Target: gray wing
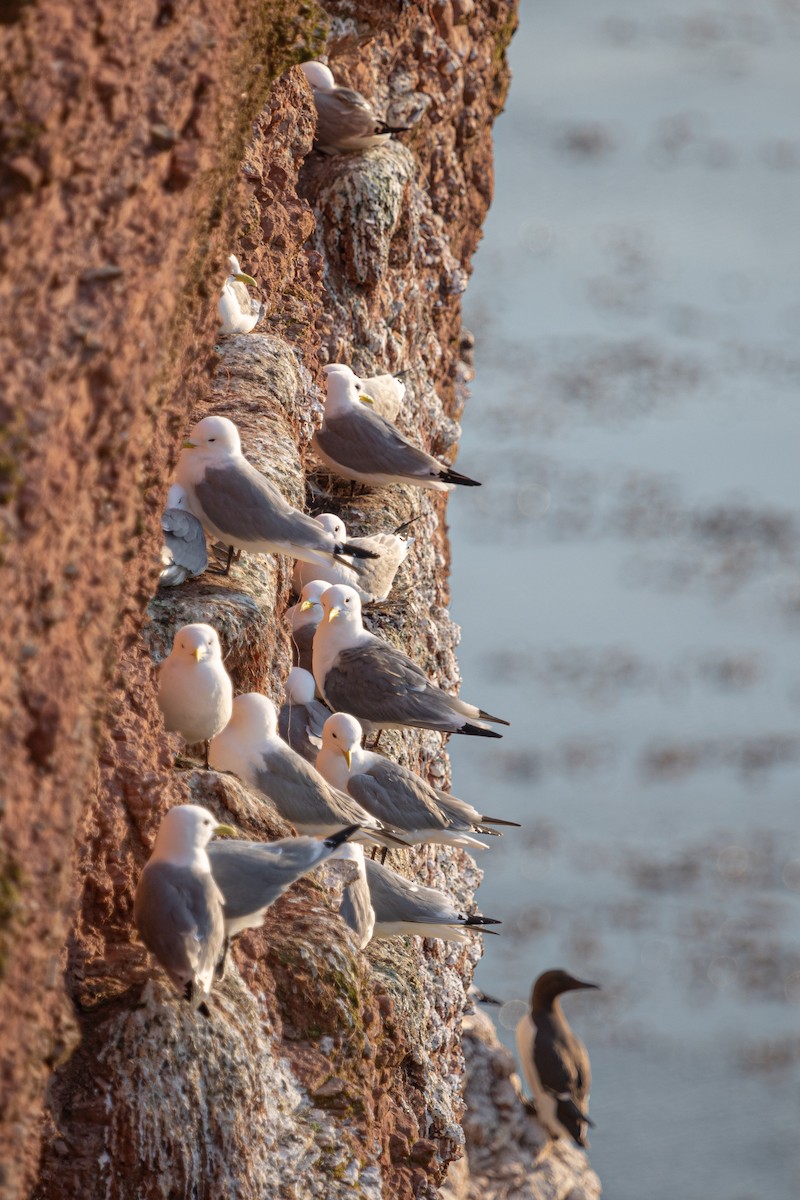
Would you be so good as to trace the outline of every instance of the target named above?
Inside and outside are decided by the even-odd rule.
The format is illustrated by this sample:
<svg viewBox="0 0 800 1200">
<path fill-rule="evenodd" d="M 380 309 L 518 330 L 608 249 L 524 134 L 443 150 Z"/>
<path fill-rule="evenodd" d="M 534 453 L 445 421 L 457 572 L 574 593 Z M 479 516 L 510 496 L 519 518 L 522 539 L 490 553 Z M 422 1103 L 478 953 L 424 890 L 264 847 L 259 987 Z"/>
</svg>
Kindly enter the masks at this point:
<svg viewBox="0 0 800 1200">
<path fill-rule="evenodd" d="M 382 124 L 364 97 L 356 91 L 341 87 L 328 90 L 316 90 L 313 95 L 318 114 L 317 141 L 334 143 L 345 138 L 368 136 L 378 133 Z"/>
<path fill-rule="evenodd" d="M 397 571 L 406 554 L 406 546 L 392 534 L 381 534 L 360 538 L 348 538 L 348 546 L 361 546 L 366 549 L 378 552 L 379 557 L 372 559 L 355 559 L 352 565 L 357 574 L 360 587 L 373 596 L 380 598 L 388 594 Z"/>
<path fill-rule="evenodd" d="M 366 857 L 365 868 L 375 919 L 378 924 L 397 922 L 428 922 L 432 923 L 455 922 L 459 919 L 459 914 L 447 897 L 435 889 L 424 887 L 406 879 L 395 872 Z"/>
<path fill-rule="evenodd" d="M 250 316 L 258 316 L 259 320 L 263 314 L 264 305 L 258 300 L 250 295 L 247 285 L 238 280 L 234 280 L 229 286 L 230 286 L 235 295 L 240 309 L 243 314 Z"/>
<path fill-rule="evenodd" d="M 375 639 L 364 645 L 341 651 L 324 679 L 325 699 L 333 711 L 345 712 L 376 725 L 391 723 L 448 731 L 461 726 L 465 721 L 458 711 L 457 703 L 428 681 L 423 671 L 409 658 L 394 648 Z"/>
<path fill-rule="evenodd" d="M 263 766 L 256 770 L 256 787 L 271 799 L 281 815 L 292 823 L 308 824 L 313 823 L 346 825 L 363 823 L 365 813 L 344 794 L 329 786 L 309 763 L 289 749 L 275 746 L 263 755 Z"/>
<path fill-rule="evenodd" d="M 309 740 L 309 724 L 306 706 L 293 702 L 287 702 L 282 705 L 278 715 L 278 729 L 280 737 L 297 753 L 313 766 L 320 748 Z"/>
<path fill-rule="evenodd" d="M 388 421 L 365 407 L 334 418 L 327 418 L 316 436 L 320 446 L 333 461 L 364 474 L 379 474 L 405 476 L 415 479 L 439 479 L 444 468 L 435 459 L 411 443 Z"/>
<path fill-rule="evenodd" d="M 248 543 L 267 542 L 282 547 L 301 546 L 331 555 L 335 544 L 333 538 L 316 521 L 290 506 L 273 484 L 247 462 L 240 465 L 206 469 L 203 479 L 195 486 L 196 496 L 210 522 L 224 535 L 230 535 L 233 540 Z"/>
<path fill-rule="evenodd" d="M 134 905 L 134 921 L 142 940 L 174 981 L 180 986 L 209 970 L 217 962 L 224 940 L 223 914 L 212 876 L 167 863 L 150 863 L 144 868 L 137 887 Z"/>
<path fill-rule="evenodd" d="M 290 633 L 293 666 L 299 666 L 313 674 L 312 665 L 312 649 L 316 626 L 308 624 Z"/>
<path fill-rule="evenodd" d="M 348 784 L 348 793 L 369 812 L 380 819 L 402 831 L 447 827 L 451 824 L 431 797 L 430 791 L 424 781 L 387 759 L 384 763 L 372 764 L 366 772 L 351 775 Z"/>
<path fill-rule="evenodd" d="M 202 525 L 192 513 L 181 509 L 172 508 L 166 510 L 162 516 L 162 529 L 164 533 L 164 541 L 176 564 L 187 569 L 193 575 L 200 575 L 206 570 L 208 563 L 206 540 Z"/>
<path fill-rule="evenodd" d="M 213 842 L 207 848 L 214 878 L 225 900 L 224 915 L 226 923 L 257 914 L 270 905 L 294 882 L 325 857 L 327 848 L 318 840 L 307 836 L 282 840 L 274 845 L 232 840 Z"/>
</svg>

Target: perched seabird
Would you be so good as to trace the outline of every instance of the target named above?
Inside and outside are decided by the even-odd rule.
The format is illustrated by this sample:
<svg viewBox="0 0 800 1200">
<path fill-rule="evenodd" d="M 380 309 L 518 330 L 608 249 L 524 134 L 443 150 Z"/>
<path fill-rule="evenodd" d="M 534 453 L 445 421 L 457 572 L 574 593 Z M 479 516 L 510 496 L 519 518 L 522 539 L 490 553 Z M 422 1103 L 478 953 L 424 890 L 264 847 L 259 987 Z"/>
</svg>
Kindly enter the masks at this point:
<svg viewBox="0 0 800 1200">
<path fill-rule="evenodd" d="M 369 485 L 405 484 L 445 492 L 457 485 L 480 486 L 477 482 L 459 473 L 416 446 L 391 423 L 370 410 L 370 396 L 364 392 L 360 381 L 350 368 L 341 364 L 330 364 L 324 368 L 327 378 L 327 394 L 322 425 L 311 440 L 319 458 L 331 471 L 345 479 Z"/>
<path fill-rule="evenodd" d="M 297 880 L 327 859 L 360 829 L 358 825 L 352 825 L 323 840 L 303 836 L 286 838 L 269 843 L 236 839 L 212 843 L 208 848 L 208 856 L 214 880 L 222 894 L 224 906 L 223 914 L 225 935 L 229 938 L 248 928 L 256 928 L 261 925 L 267 909 Z"/>
<path fill-rule="evenodd" d="M 134 901 L 134 922 L 144 944 L 155 956 L 177 988 L 193 1007 L 203 1009 L 211 990 L 216 965 L 222 951 L 225 936 L 222 895 L 213 877 L 206 847 L 214 833 L 235 833 L 230 827 L 222 825 L 204 808 L 193 805 L 182 805 L 169 810 L 162 819 L 152 853 L 139 878 Z"/>
<path fill-rule="evenodd" d="M 596 984 L 580 981 L 564 970 L 550 970 L 539 976 L 533 985 L 530 1012 L 522 1017 L 516 1028 L 516 1040 L 524 1074 L 533 1096 L 538 1121 L 554 1139 L 565 1134 L 573 1138 L 578 1145 L 587 1146 L 586 1127 L 593 1123 L 587 1118 L 591 1077 L 589 1056 L 584 1045 L 571 1029 L 560 1006 L 559 997 L 567 991 L 599 988 Z"/>
<path fill-rule="evenodd" d="M 469 915 L 459 910 L 446 894 L 436 889 L 419 885 L 377 862 L 365 858 L 361 853 L 362 872 L 344 888 L 340 913 L 359 938 L 362 945 L 369 925 L 368 902 L 372 909 L 373 928 L 371 938 L 383 939 L 404 935 L 438 938 L 445 940 L 467 942 L 469 932 L 494 933 L 483 926 L 502 923 L 478 914 Z"/>
<path fill-rule="evenodd" d="M 166 731 L 180 733 L 188 744 L 207 743 L 224 729 L 231 717 L 233 698 L 232 683 L 223 664 L 218 633 L 208 624 L 198 623 L 184 626 L 175 633 L 171 653 L 160 665 L 158 675 L 158 702 L 163 714 Z"/>
<path fill-rule="evenodd" d="M 186 579 L 203 574 L 208 565 L 208 559 L 205 534 L 200 521 L 188 510 L 185 490 L 178 484 L 173 484 L 169 489 L 161 523 L 164 534 L 164 548 L 162 552 L 163 569 L 159 579 L 159 586 L 165 587 L 181 585 Z"/>
<path fill-rule="evenodd" d="M 364 629 L 361 614 L 361 601 L 354 589 L 337 584 L 322 595 L 325 616 L 318 627 L 313 646 L 313 673 L 320 693 L 332 711 L 349 713 L 357 718 L 366 730 L 411 727 L 489 737 L 503 736 L 488 728 L 486 722 L 508 725 L 506 721 L 450 695 L 430 682 L 422 669 L 406 655 Z"/>
<path fill-rule="evenodd" d="M 224 283 L 218 305 L 221 327 L 220 332 L 224 335 L 249 332 L 259 323 L 266 313 L 266 305 L 250 297 L 246 285 L 257 286 L 256 280 L 241 271 L 238 260 L 233 254 L 228 257 L 229 274 Z"/>
<path fill-rule="evenodd" d="M 383 374 L 371 377 L 359 377 L 362 385 L 362 394 L 368 395 L 372 400 L 373 411 L 387 420 L 394 423 L 400 411 L 406 392 L 406 385 L 403 378 L 404 371 L 397 374 Z"/>
<path fill-rule="evenodd" d="M 239 433 L 234 423 L 225 417 L 209 416 L 195 425 L 179 458 L 176 478 L 186 492 L 188 506 L 210 535 L 228 545 L 253 553 L 285 554 L 309 562 L 324 564 L 341 555 L 370 556 L 363 548 L 341 545 L 312 518 L 289 505 L 275 486 L 250 464 L 242 454 Z"/>
<path fill-rule="evenodd" d="M 233 773 L 254 790 L 269 800 L 280 815 L 302 834 L 330 837 L 344 826 L 359 825 L 363 828 L 356 838 L 371 845 L 392 846 L 403 845 L 402 839 L 396 836 L 345 794 L 331 787 L 306 760 L 292 750 L 278 735 L 275 707 L 269 699 L 255 692 L 235 698 L 231 720 L 224 731 L 212 741 L 209 751 L 209 762 L 214 769 Z"/>
<path fill-rule="evenodd" d="M 331 715 L 329 709 L 316 699 L 316 686 L 313 676 L 310 672 L 299 667 L 293 667 L 288 676 L 285 687 L 286 698 L 278 713 L 278 730 L 281 738 L 308 762 L 314 765 L 322 743 L 322 732 L 325 721 Z"/>
<path fill-rule="evenodd" d="M 292 583 L 297 592 L 315 576 L 331 585 L 340 583 L 352 586 L 365 604 L 384 601 L 388 596 L 397 571 L 404 560 L 414 539 L 404 539 L 391 531 L 349 538 L 344 523 L 336 514 L 324 513 L 314 518 L 340 543 L 360 547 L 374 553 L 375 557 L 359 559 L 340 559 L 333 563 L 316 568 L 299 561 L 295 564 Z"/>
<path fill-rule="evenodd" d="M 296 604 L 287 609 L 285 617 L 290 629 L 293 666 L 302 668 L 309 673 L 312 669 L 312 654 L 313 638 L 323 613 L 320 601 L 322 595 L 330 585 L 326 580 L 315 577 L 316 573 L 325 570 L 321 565 L 310 566 L 306 564 L 310 578 L 298 588 L 300 599 Z"/>
<path fill-rule="evenodd" d="M 314 147 L 324 153 L 367 149 L 385 143 L 393 133 L 405 131 L 405 126 L 392 127 L 376 115 L 370 104 L 362 94 L 354 90 L 336 85 L 333 74 L 325 64 L 317 61 L 309 61 L 301 64 L 301 69 L 311 87 L 317 112 L 317 123 Z"/>
<path fill-rule="evenodd" d="M 473 837 L 474 824 L 454 819 L 440 803 L 434 789 L 412 771 L 382 756 L 361 748 L 362 728 L 358 721 L 347 713 L 339 712 L 327 718 L 323 730 L 322 747 L 316 761 L 317 769 L 330 784 L 349 795 L 374 816 L 400 831 L 408 845 L 433 844 L 452 845 L 475 849 L 486 849 L 486 844 Z"/>
</svg>

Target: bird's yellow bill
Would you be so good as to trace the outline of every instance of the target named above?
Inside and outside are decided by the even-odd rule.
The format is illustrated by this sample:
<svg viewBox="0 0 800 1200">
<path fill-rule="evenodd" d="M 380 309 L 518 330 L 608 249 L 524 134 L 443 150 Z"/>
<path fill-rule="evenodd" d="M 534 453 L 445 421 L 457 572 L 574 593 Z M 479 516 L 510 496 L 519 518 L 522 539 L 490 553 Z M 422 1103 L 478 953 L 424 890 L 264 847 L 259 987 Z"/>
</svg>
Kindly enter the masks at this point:
<svg viewBox="0 0 800 1200">
<path fill-rule="evenodd" d="M 256 280 L 248 274 L 243 273 L 239 273 L 234 276 L 235 280 L 253 286 L 258 286 Z"/>
<path fill-rule="evenodd" d="M 214 830 L 214 835 L 216 836 L 237 838 L 239 836 L 238 831 L 231 826 L 226 824 L 218 824 Z"/>
<path fill-rule="evenodd" d="M 347 764 L 348 770 L 351 768 L 352 754 L 350 750 L 341 749 L 341 753 L 345 760 Z"/>
<path fill-rule="evenodd" d="M 300 611 L 304 612 L 314 607 L 315 602 L 307 599 L 300 604 Z"/>
<path fill-rule="evenodd" d="M 340 607 L 336 606 L 331 609 L 328 615 L 328 621 L 329 623 L 337 616 L 343 611 Z"/>
<path fill-rule="evenodd" d="M 196 448 L 197 444 L 192 442 L 186 439 L 182 444 L 184 449 L 191 449 Z"/>
<path fill-rule="evenodd" d="M 373 398 L 366 394 L 360 393 L 359 397 L 360 401 L 366 405 L 373 406 L 374 402 Z"/>
<path fill-rule="evenodd" d="M 204 647 L 196 647 L 193 652 L 193 656 L 198 663 L 199 663 L 204 656 Z"/>
</svg>

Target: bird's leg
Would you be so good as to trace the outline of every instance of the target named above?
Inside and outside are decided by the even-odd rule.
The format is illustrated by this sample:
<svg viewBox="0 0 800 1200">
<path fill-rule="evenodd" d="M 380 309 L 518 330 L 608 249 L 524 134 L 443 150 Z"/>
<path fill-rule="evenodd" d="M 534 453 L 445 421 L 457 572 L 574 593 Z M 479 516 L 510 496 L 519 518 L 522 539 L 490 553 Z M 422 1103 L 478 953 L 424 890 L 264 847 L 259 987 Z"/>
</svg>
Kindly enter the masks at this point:
<svg viewBox="0 0 800 1200">
<path fill-rule="evenodd" d="M 376 751 L 379 745 L 383 731 L 381 728 L 378 732 L 372 747 L 372 752 Z"/>
<path fill-rule="evenodd" d="M 210 770 L 209 756 L 209 752 L 210 742 L 205 740 L 204 745 L 204 764 L 206 770 Z"/>
<path fill-rule="evenodd" d="M 378 850 L 378 846 L 373 846 L 371 854 L 371 859 L 374 861 L 376 858 Z"/>
<path fill-rule="evenodd" d="M 349 500 L 352 501 L 354 497 L 355 493 L 355 480 L 351 479 L 349 482 Z"/>
<path fill-rule="evenodd" d="M 231 566 L 234 559 L 234 547 L 229 544 L 228 549 L 227 562 L 222 574 L 226 576 L 230 574 Z"/>
<path fill-rule="evenodd" d="M 384 846 L 381 852 L 381 860 L 380 860 L 382 867 L 385 863 L 389 851 L 388 847 Z"/>
</svg>

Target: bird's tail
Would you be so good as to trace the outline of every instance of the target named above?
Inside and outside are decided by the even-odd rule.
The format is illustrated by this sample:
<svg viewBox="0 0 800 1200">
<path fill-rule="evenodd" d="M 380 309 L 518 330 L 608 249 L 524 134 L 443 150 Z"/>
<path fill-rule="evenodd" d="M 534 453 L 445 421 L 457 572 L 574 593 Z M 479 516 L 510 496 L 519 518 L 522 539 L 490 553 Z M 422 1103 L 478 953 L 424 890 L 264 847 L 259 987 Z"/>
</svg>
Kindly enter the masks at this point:
<svg viewBox="0 0 800 1200">
<path fill-rule="evenodd" d="M 412 126 L 390 126 L 384 120 L 378 123 L 377 132 L 383 134 L 393 134 L 408 131 Z"/>
<path fill-rule="evenodd" d="M 450 468 L 443 468 L 438 477 L 442 482 L 455 485 L 470 486 L 482 486 L 480 482 L 472 479 Z"/>
<path fill-rule="evenodd" d="M 486 917 L 480 914 L 472 914 L 464 918 L 464 924 L 468 926 L 477 926 L 498 924 L 503 923 L 499 920 Z"/>
</svg>

